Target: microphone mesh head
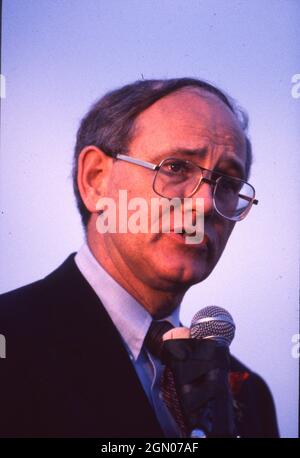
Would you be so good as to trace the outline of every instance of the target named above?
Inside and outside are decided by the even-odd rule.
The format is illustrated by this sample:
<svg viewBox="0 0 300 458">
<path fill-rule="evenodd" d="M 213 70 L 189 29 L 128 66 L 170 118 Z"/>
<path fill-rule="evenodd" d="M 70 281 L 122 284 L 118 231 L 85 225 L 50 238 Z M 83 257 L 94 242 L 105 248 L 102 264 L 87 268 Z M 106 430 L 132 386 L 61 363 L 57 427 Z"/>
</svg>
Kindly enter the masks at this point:
<svg viewBox="0 0 300 458">
<path fill-rule="evenodd" d="M 235 330 L 235 325 L 232 317 L 228 311 L 220 307 L 211 305 L 204 308 L 197 312 L 193 318 L 192 321 L 190 330 L 191 338 L 202 339 L 212 339 L 221 341 L 224 344 L 229 346 L 234 338 Z"/>
</svg>

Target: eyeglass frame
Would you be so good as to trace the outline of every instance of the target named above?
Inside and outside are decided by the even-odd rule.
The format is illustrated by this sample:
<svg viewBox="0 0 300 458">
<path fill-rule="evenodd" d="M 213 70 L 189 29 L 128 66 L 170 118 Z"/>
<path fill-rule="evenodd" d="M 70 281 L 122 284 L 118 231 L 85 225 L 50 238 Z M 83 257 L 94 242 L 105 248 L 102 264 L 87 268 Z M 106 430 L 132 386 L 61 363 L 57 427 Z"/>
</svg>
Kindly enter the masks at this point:
<svg viewBox="0 0 300 458">
<path fill-rule="evenodd" d="M 235 220 L 231 218 L 227 217 L 220 212 L 216 207 L 214 194 L 213 195 L 213 202 L 215 211 L 221 216 L 226 219 L 230 221 L 235 221 L 237 222 L 243 220 L 247 215 L 251 209 L 253 205 L 258 205 L 258 201 L 255 197 L 255 188 L 251 184 L 244 180 L 214 171 L 203 167 L 198 165 L 191 161 L 187 160 L 179 159 L 186 162 L 190 162 L 194 166 L 202 171 L 210 172 L 219 175 L 216 181 L 205 177 L 204 178 L 203 174 L 194 190 L 192 192 L 187 198 L 192 196 L 196 193 L 200 186 L 203 182 L 214 186 L 214 192 L 217 184 L 217 180 L 222 177 L 232 178 L 237 180 L 250 186 L 253 190 L 253 198 L 243 195 L 239 196 L 250 202 L 249 206 L 245 210 L 240 218 Z M 126 155 L 117 153 L 114 158 L 150 169 L 150 170 L 158 172 L 164 162 L 171 159 L 178 160 L 178 158 L 168 157 L 163 159 L 159 164 L 155 164 L 136 158 Z M 171 199 L 157 192 L 154 187 L 155 181 L 157 174 L 156 172 L 152 185 L 153 191 L 158 195 L 165 198 Z"/>
</svg>

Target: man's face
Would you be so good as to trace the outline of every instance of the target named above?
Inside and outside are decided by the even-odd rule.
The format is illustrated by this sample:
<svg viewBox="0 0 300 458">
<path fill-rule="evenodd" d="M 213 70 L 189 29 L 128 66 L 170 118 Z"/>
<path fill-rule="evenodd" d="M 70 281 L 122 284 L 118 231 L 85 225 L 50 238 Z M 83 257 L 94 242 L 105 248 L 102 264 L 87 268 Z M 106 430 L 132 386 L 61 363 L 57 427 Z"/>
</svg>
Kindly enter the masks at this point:
<svg viewBox="0 0 300 458">
<path fill-rule="evenodd" d="M 155 164 L 168 157 L 177 157 L 190 160 L 196 164 L 222 173 L 242 178 L 245 170 L 246 152 L 245 136 L 236 118 L 227 106 L 214 95 L 199 89 L 188 88 L 169 95 L 161 99 L 141 114 L 136 121 L 134 136 L 129 146 L 129 155 Z M 188 287 L 205 279 L 217 264 L 233 228 L 234 223 L 223 218 L 214 211 L 211 185 L 202 183 L 192 201 L 199 197 L 204 198 L 204 223 L 205 233 L 204 240 L 199 244 L 186 244 L 183 236 L 173 233 L 105 233 L 104 238 L 106 250 L 117 267 L 120 262 L 127 266 L 140 282 L 158 290 L 171 291 L 175 289 L 185 291 Z M 106 196 L 114 198 L 118 208 L 118 190 L 128 190 L 128 201 L 132 198 L 141 197 L 147 201 L 150 209 L 150 199 L 157 196 L 152 187 L 155 172 L 140 166 L 116 160 L 112 166 L 106 189 Z"/>
</svg>

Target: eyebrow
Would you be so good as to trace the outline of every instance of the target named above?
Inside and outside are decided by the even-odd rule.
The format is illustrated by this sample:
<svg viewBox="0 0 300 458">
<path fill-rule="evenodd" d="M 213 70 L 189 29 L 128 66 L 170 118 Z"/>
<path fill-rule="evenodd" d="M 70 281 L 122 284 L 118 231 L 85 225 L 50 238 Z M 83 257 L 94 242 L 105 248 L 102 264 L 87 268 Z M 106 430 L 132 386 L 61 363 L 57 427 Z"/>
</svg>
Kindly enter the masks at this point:
<svg viewBox="0 0 300 458">
<path fill-rule="evenodd" d="M 225 160 L 222 164 L 225 164 L 221 167 L 216 166 L 215 171 L 224 174 L 231 176 L 235 176 L 230 172 L 224 172 L 224 169 L 233 170 L 238 176 L 236 177 L 242 180 L 246 180 L 246 174 L 243 166 L 238 162 L 232 159 L 227 159 L 229 160 Z"/>
<path fill-rule="evenodd" d="M 190 158 L 194 158 L 196 157 L 200 159 L 205 159 L 208 154 L 208 150 L 207 146 L 202 148 L 197 148 L 193 149 L 187 148 L 177 148 L 171 149 L 159 155 L 155 156 L 155 161 L 159 162 L 168 157 L 180 156 L 184 155 Z M 239 178 L 243 180 L 245 179 L 245 171 L 243 167 L 239 162 L 234 160 L 230 158 L 231 159 L 226 159 L 222 162 L 223 166 L 221 167 L 216 166 L 214 170 L 223 173 L 225 168 L 233 170 L 237 173 Z"/>
<path fill-rule="evenodd" d="M 200 158 L 200 159 L 204 159 L 207 156 L 208 152 L 207 146 L 202 148 L 191 149 L 189 148 L 174 148 L 167 151 L 159 155 L 155 156 L 155 160 L 160 161 L 167 157 L 170 157 L 179 155 L 183 155 L 191 157 L 195 157 L 196 156 Z"/>
</svg>

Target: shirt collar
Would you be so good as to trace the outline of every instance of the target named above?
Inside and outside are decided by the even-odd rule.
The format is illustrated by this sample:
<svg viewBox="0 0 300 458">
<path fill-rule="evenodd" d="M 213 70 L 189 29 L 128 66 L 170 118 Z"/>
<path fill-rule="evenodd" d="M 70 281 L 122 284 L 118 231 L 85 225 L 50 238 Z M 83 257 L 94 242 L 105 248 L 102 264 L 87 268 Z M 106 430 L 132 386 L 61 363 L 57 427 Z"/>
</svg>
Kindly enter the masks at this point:
<svg viewBox="0 0 300 458">
<path fill-rule="evenodd" d="M 132 296 L 115 280 L 106 271 L 100 264 L 93 255 L 86 242 L 79 250 L 75 257 L 75 262 L 82 274 L 98 296 L 117 329 L 125 343 L 135 362 L 140 355 L 145 337 L 152 321 L 152 317 L 142 305 Z M 170 315 L 164 318 L 164 321 L 168 321 L 175 327 L 179 327 L 179 317 L 180 305 Z"/>
</svg>

